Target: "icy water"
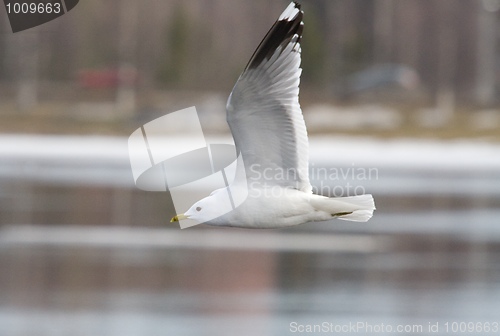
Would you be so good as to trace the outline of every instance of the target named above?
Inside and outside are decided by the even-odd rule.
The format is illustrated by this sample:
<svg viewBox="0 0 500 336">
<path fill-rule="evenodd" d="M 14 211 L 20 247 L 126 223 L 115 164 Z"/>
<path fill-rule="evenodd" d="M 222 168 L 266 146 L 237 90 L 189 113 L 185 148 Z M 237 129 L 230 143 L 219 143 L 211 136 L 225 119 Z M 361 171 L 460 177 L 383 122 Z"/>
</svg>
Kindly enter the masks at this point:
<svg viewBox="0 0 500 336">
<path fill-rule="evenodd" d="M 130 173 L 126 165 L 95 164 L 66 166 L 50 161 L 26 161 L 10 158 L 0 164 L 0 335 L 117 335 L 277 335 L 314 334 L 407 335 L 500 334 L 500 171 L 495 169 L 465 170 L 381 167 L 376 177 L 365 179 L 347 177 L 342 183 L 358 184 L 375 195 L 377 211 L 369 223 L 330 222 L 309 224 L 282 230 L 263 230 L 221 229 L 199 226 L 184 230 L 167 223 L 172 211 L 168 194 L 137 191 L 126 183 L 114 183 Z M 74 180 L 75 170 L 82 179 Z M 61 170 L 54 177 L 54 166 Z"/>
</svg>

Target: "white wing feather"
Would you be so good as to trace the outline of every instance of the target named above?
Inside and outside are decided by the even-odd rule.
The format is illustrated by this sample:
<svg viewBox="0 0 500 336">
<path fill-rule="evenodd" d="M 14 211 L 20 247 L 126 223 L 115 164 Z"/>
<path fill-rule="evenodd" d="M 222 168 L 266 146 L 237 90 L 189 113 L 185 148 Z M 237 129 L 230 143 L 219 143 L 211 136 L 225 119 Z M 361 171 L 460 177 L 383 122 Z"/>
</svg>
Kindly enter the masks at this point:
<svg viewBox="0 0 500 336">
<path fill-rule="evenodd" d="M 268 177 L 274 177 L 277 184 L 295 188 L 310 193 L 312 189 L 308 178 L 308 144 L 307 131 L 298 99 L 301 70 L 300 41 L 303 26 L 300 5 L 292 2 L 278 19 L 259 46 L 235 85 L 227 104 L 227 120 L 234 138 L 237 149 L 242 156 L 245 167 L 237 167 L 245 170 L 248 179 L 265 178 L 267 183 L 271 182 Z M 285 174 L 277 176 L 281 172 Z"/>
</svg>

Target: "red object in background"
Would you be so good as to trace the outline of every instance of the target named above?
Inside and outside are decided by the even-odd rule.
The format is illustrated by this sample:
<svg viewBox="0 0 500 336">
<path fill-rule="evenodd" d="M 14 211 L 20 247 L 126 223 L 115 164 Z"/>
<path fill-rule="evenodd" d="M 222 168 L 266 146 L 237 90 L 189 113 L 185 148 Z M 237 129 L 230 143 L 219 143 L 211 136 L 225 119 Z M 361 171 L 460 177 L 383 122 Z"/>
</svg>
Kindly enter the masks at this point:
<svg viewBox="0 0 500 336">
<path fill-rule="evenodd" d="M 78 76 L 78 82 L 81 87 L 86 88 L 96 88 L 100 89 L 109 88 L 116 88 L 121 84 L 128 85 L 132 86 L 136 84 L 138 80 L 138 75 L 137 71 L 133 68 L 125 68 L 121 70 L 115 69 L 102 69 L 98 70 L 92 69 L 86 69 L 79 71 Z"/>
</svg>

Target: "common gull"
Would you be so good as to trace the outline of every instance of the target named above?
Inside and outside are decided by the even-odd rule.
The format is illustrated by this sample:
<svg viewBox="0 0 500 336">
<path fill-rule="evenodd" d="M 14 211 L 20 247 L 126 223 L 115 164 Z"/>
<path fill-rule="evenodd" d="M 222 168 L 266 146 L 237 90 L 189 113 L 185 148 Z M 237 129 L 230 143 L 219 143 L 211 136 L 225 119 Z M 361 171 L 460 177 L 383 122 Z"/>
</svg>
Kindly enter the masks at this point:
<svg viewBox="0 0 500 336">
<path fill-rule="evenodd" d="M 227 104 L 227 121 L 231 130 L 239 157 L 234 180 L 228 187 L 216 190 L 209 196 L 197 202 L 183 214 L 177 215 L 170 221 L 174 222 L 189 218 L 201 223 L 217 226 L 224 226 L 248 228 L 276 228 L 292 226 L 314 221 L 323 221 L 335 218 L 346 220 L 364 222 L 371 218 L 375 207 L 372 195 L 368 194 L 353 196 L 331 198 L 314 194 L 309 180 L 308 161 L 308 140 L 306 128 L 298 98 L 299 92 L 301 52 L 300 42 L 304 25 L 302 21 L 303 15 L 300 4 L 292 2 L 284 11 L 268 32 L 254 53 L 230 94 Z M 228 195 L 232 197 L 245 196 L 245 200 L 232 210 L 220 215 L 221 204 L 227 201 Z"/>
</svg>

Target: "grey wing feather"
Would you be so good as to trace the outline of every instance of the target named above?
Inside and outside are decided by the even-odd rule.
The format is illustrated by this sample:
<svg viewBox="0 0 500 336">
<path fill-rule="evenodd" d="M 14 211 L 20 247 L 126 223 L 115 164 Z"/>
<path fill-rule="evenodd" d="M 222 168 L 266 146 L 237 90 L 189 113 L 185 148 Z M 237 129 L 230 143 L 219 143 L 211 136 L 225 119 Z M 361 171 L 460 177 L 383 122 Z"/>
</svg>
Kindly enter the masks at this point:
<svg viewBox="0 0 500 336">
<path fill-rule="evenodd" d="M 303 26 L 302 19 L 303 13 L 297 3 L 291 3 L 276 22 L 261 43 L 234 87 L 227 104 L 227 120 L 234 138 L 238 153 L 242 155 L 246 175 L 248 179 L 260 179 L 265 178 L 267 182 L 275 183 L 310 193 L 312 189 L 308 178 L 308 141 L 306 129 L 298 98 L 301 71 L 300 66 L 300 42 Z"/>
</svg>

